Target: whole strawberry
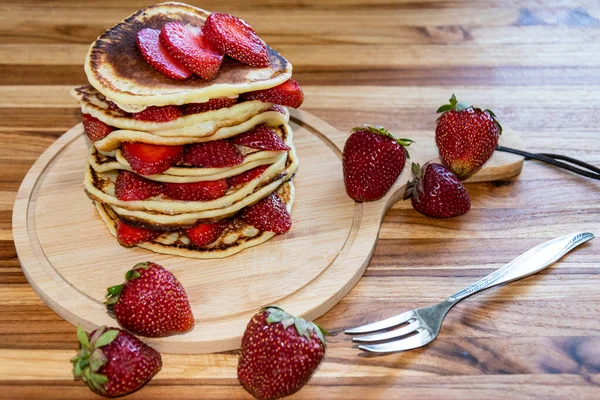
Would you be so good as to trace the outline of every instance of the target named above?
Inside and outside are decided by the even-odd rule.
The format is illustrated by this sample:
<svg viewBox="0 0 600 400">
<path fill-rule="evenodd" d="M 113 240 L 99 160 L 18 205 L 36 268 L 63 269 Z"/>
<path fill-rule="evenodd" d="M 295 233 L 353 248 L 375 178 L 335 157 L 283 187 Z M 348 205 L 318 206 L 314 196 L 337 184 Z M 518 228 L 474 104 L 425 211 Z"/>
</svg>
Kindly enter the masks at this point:
<svg viewBox="0 0 600 400">
<path fill-rule="evenodd" d="M 453 93 L 448 104 L 442 106 L 436 111 L 443 114 L 437 120 L 435 137 L 442 162 L 456 175 L 461 179 L 465 179 L 476 172 L 492 155 L 498 143 L 499 136 L 502 132 L 502 128 L 495 115 L 491 110 L 482 110 L 466 103 L 458 102 Z"/>
<path fill-rule="evenodd" d="M 73 364 L 73 374 L 76 379 L 82 379 L 92 391 L 107 397 L 115 397 L 125 395 L 137 390 L 159 372 L 162 366 L 162 361 L 160 353 L 142 342 L 128 332 L 115 328 L 100 327 L 88 335 L 80 325 L 77 330 L 77 336 L 80 343 L 80 349 L 78 355 L 71 360 Z"/>
<path fill-rule="evenodd" d="M 136 334 L 149 337 L 162 337 L 190 330 L 194 324 L 194 319 L 188 298 L 183 287 L 173 274 L 159 265 L 151 262 L 137 263 L 126 275 L 126 283 L 108 288 L 106 304 L 108 309 L 112 309 L 120 325 L 126 329 Z"/>
<path fill-rule="evenodd" d="M 351 136 L 346 141 L 343 152 L 343 173 L 347 194 L 353 199 L 360 202 L 377 200 L 383 197 L 395 182 L 403 170 L 406 160 L 409 156 L 405 146 L 410 145 L 413 141 L 409 139 L 397 139 L 382 126 L 371 126 L 366 124 L 362 127 L 353 128 Z"/>
<path fill-rule="evenodd" d="M 462 183 L 454 174 L 442 165 L 434 163 L 427 163 L 422 168 L 417 164 L 412 163 L 412 171 L 415 179 L 407 184 L 404 199 L 411 198 L 412 205 L 418 212 L 431 217 L 446 218 L 462 215 L 469 211 L 471 204 L 469 195 Z"/>
<path fill-rule="evenodd" d="M 250 320 L 243 335 L 241 353 L 238 365 L 238 378 L 244 389 L 257 399 L 278 399 L 292 394 L 300 390 L 309 380 L 323 359 L 325 352 L 324 332 L 315 324 L 298 317 L 294 317 L 277 307 L 272 306 L 263 309 Z"/>
</svg>

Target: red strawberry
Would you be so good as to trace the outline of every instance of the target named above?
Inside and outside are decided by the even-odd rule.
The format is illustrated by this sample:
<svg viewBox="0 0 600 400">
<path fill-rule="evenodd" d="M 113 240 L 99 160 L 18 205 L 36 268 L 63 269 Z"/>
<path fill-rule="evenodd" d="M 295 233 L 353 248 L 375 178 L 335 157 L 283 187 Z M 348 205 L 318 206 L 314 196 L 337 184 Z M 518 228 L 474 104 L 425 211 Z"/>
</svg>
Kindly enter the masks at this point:
<svg viewBox="0 0 600 400">
<path fill-rule="evenodd" d="M 79 353 L 71 361 L 73 365 L 73 374 L 76 379 L 82 379 L 92 391 L 107 397 L 114 397 L 126 395 L 139 389 L 160 371 L 162 364 L 161 354 L 142 342 L 130 333 L 117 328 L 108 328 L 103 326 L 95 330 L 88 336 L 81 326 L 77 327 L 77 335 L 80 345 Z"/>
<path fill-rule="evenodd" d="M 290 150 L 290 147 L 285 143 L 281 137 L 279 137 L 273 129 L 263 125 L 258 125 L 250 131 L 235 137 L 232 141 L 233 143 L 256 149 L 277 151 L 282 150 Z"/>
<path fill-rule="evenodd" d="M 469 211 L 471 205 L 470 200 L 470 196 L 459 179 L 451 172 L 442 165 L 433 163 L 427 163 L 421 168 L 416 164 L 412 163 L 412 171 L 415 179 L 407 184 L 404 199 L 411 198 L 412 206 L 419 212 L 427 216 L 442 218 L 452 217 L 462 215 Z"/>
<path fill-rule="evenodd" d="M 122 327 L 135 334 L 150 337 L 163 337 L 177 333 L 185 332 L 193 328 L 194 320 L 190 304 L 184 288 L 173 274 L 161 266 L 151 262 L 143 262 L 137 264 L 125 274 L 126 281 L 122 284 L 107 288 L 106 301 L 107 308 L 113 311 L 117 320 Z"/>
<path fill-rule="evenodd" d="M 286 208 L 285 204 L 280 197 L 273 193 L 256 204 L 246 208 L 242 213 L 242 219 L 259 230 L 273 232 L 277 234 L 281 234 L 287 232 L 291 227 L 292 222 L 291 217 Z"/>
<path fill-rule="evenodd" d="M 149 180 L 129 171 L 121 171 L 118 176 L 115 183 L 115 194 L 118 199 L 127 201 L 134 200 L 142 200 L 160 194 L 162 191 L 162 183 Z"/>
<path fill-rule="evenodd" d="M 238 100 L 238 98 L 219 97 L 219 98 L 212 99 L 207 102 L 203 103 L 192 103 L 185 105 L 184 110 L 184 114 L 188 115 L 191 114 L 201 113 L 209 111 L 216 110 L 223 108 L 228 108 L 236 104 Z"/>
<path fill-rule="evenodd" d="M 160 41 L 159 38 L 160 31 L 146 27 L 137 33 L 137 46 L 147 63 L 159 72 L 172 79 L 183 80 L 190 78 L 193 72 L 171 55 Z"/>
<path fill-rule="evenodd" d="M 228 225 L 228 221 L 220 221 L 208 224 L 206 223 L 202 223 L 198 224 L 192 228 L 185 230 L 186 235 L 191 241 L 194 244 L 201 247 L 212 243 L 219 238 L 225 229 Z"/>
<path fill-rule="evenodd" d="M 408 153 L 405 147 L 414 141 L 407 139 L 397 139 L 383 127 L 365 125 L 362 127 L 354 128 L 351 135 L 346 141 L 343 152 L 343 173 L 347 194 L 353 199 L 360 202 L 377 200 L 383 197 L 395 182 L 403 170 Z"/>
<path fill-rule="evenodd" d="M 121 146 L 121 150 L 124 157 L 128 162 L 134 171 L 143 175 L 150 175 L 162 173 L 181 160 L 184 148 L 183 146 L 168 146 L 148 144 L 139 142 L 123 142 Z"/>
<path fill-rule="evenodd" d="M 267 111 L 273 111 L 278 112 L 285 115 L 286 114 L 286 110 L 285 107 L 277 104 L 274 104 L 273 106 L 266 110 Z"/>
<path fill-rule="evenodd" d="M 82 114 L 82 119 L 84 130 L 89 139 L 93 142 L 100 140 L 104 138 L 114 130 L 114 128 L 106 124 L 98 119 L 94 117 L 89 114 Z"/>
<path fill-rule="evenodd" d="M 201 28 L 195 27 L 188 24 L 185 25 L 180 22 L 174 21 L 166 24 L 160 33 L 160 40 L 174 57 L 180 61 L 197 75 L 206 80 L 211 80 L 216 77 L 218 73 L 223 60 L 223 53 L 219 51 L 208 41 L 203 36 Z"/>
<path fill-rule="evenodd" d="M 291 79 L 279 85 L 269 89 L 255 91 L 242 94 L 243 99 L 248 100 L 259 100 L 265 102 L 271 102 L 280 105 L 295 108 L 300 107 L 303 102 L 304 97 L 303 92 L 298 82 L 292 79 Z"/>
<path fill-rule="evenodd" d="M 120 244 L 126 247 L 131 247 L 138 243 L 147 242 L 152 240 L 159 236 L 162 233 L 144 228 L 135 227 L 128 224 L 121 220 L 119 220 L 117 226 L 117 238 Z"/>
<path fill-rule="evenodd" d="M 442 114 L 438 119 L 436 129 L 436 141 L 443 164 L 461 179 L 465 179 L 477 171 L 492 155 L 498 143 L 502 128 L 492 110 L 482 110 L 465 103 L 457 101 L 453 94 L 449 103 L 440 107 L 437 112 Z"/>
<path fill-rule="evenodd" d="M 237 175 L 227 178 L 229 185 L 234 188 L 244 185 L 249 182 L 253 180 L 263 174 L 264 172 L 270 165 L 262 165 L 249 170 Z"/>
<path fill-rule="evenodd" d="M 207 19 L 203 28 L 204 37 L 221 52 L 242 63 L 256 67 L 267 67 L 270 63 L 267 47 L 263 40 L 257 35 L 247 22 L 232 15 L 220 13 L 211 13 Z"/>
<path fill-rule="evenodd" d="M 167 106 L 150 106 L 140 112 L 131 114 L 134 118 L 141 121 L 154 122 L 167 122 L 181 117 L 183 113 L 179 107 L 171 105 Z"/>
<path fill-rule="evenodd" d="M 172 199 L 178 200 L 197 201 L 207 201 L 216 199 L 224 196 L 228 188 L 228 184 L 225 178 L 220 180 L 212 181 L 203 181 L 192 183 L 164 183 L 164 194 Z"/>
<path fill-rule="evenodd" d="M 185 163 L 195 167 L 218 168 L 229 167 L 241 164 L 245 158 L 238 148 L 231 142 L 223 140 L 191 144 L 187 149 L 183 159 Z"/>
<path fill-rule="evenodd" d="M 280 308 L 271 306 L 263 309 L 250 320 L 243 335 L 241 353 L 238 364 L 238 378 L 243 388 L 256 398 L 261 400 L 282 398 L 297 392 L 307 383 L 320 364 L 325 354 L 325 345 L 324 332 L 315 324 L 298 317 L 291 316 Z"/>
</svg>

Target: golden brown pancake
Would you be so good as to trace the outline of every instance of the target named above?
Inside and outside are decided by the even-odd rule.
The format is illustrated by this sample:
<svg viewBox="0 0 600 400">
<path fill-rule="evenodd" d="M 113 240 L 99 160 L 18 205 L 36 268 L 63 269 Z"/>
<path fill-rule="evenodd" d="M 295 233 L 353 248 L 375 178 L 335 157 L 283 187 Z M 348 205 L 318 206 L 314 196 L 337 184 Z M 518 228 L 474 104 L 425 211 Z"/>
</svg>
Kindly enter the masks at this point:
<svg viewBox="0 0 600 400">
<path fill-rule="evenodd" d="M 211 81 L 206 81 L 196 76 L 184 81 L 170 79 L 152 68 L 144 59 L 136 45 L 137 32 L 145 28 L 161 29 L 169 21 L 176 21 L 201 27 L 210 13 L 204 10 L 186 4 L 170 2 L 154 5 L 138 11 L 120 23 L 104 32 L 91 46 L 85 59 L 85 71 L 89 82 L 101 93 L 127 111 L 132 112 L 138 111 L 149 105 L 178 105 L 197 102 L 205 102 L 213 98 L 234 96 L 242 93 L 274 87 L 290 79 L 292 72 L 292 65 L 272 48 L 267 47 L 271 64 L 266 68 L 257 68 L 242 64 L 226 57 L 216 78 Z"/>
</svg>

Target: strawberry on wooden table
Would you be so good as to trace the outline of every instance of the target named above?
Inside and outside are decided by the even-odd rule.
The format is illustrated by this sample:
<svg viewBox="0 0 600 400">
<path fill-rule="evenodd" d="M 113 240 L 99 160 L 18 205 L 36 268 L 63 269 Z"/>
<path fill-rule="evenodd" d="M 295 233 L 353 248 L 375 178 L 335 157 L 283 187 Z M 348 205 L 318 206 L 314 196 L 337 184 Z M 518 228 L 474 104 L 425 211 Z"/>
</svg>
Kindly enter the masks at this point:
<svg viewBox="0 0 600 400">
<path fill-rule="evenodd" d="M 249 224 L 260 230 L 272 232 L 279 234 L 287 232 L 291 227 L 292 221 L 285 204 L 279 196 L 273 193 L 257 203 L 244 209 L 241 215 L 242 219 Z"/>
<path fill-rule="evenodd" d="M 244 160 L 244 157 L 238 148 L 232 142 L 223 140 L 191 144 L 187 148 L 183 160 L 185 163 L 195 167 L 218 168 L 230 167 L 241 164 Z"/>
<path fill-rule="evenodd" d="M 415 179 L 407 184 L 404 199 L 410 198 L 413 207 L 419 212 L 427 216 L 441 218 L 447 218 L 462 215 L 469 211 L 471 204 L 469 195 L 462 183 L 454 174 L 441 164 L 431 163 L 425 164 L 422 168 L 417 164 L 412 163 L 412 171 Z"/>
<path fill-rule="evenodd" d="M 218 221 L 214 223 L 202 223 L 198 224 L 191 228 L 185 230 L 185 235 L 189 238 L 191 242 L 198 246 L 202 247 L 212 243 L 219 238 L 227 226 L 228 224 L 228 220 L 224 220 L 222 221 Z"/>
<path fill-rule="evenodd" d="M 246 21 L 229 14 L 217 13 L 213 12 L 208 17 L 202 30 L 205 38 L 217 49 L 223 53 L 240 62 L 255 67 L 266 67 L 270 65 L 269 56 L 266 44 L 256 33 Z"/>
<path fill-rule="evenodd" d="M 150 180 L 130 171 L 120 171 L 115 183 L 115 194 L 118 199 L 126 201 L 141 200 L 160 194 L 163 189 L 162 183 Z"/>
<path fill-rule="evenodd" d="M 159 372 L 162 366 L 162 361 L 160 353 L 142 342 L 130 333 L 117 328 L 100 327 L 88 335 L 81 326 L 77 327 L 77 335 L 80 345 L 79 353 L 71 361 L 73 365 L 73 374 L 76 379 L 82 379 L 92 391 L 107 397 L 114 397 L 126 395 L 139 389 L 155 375 Z"/>
<path fill-rule="evenodd" d="M 435 136 L 441 159 L 445 166 L 461 179 L 465 179 L 477 171 L 492 155 L 498 143 L 502 128 L 495 115 L 491 110 L 482 110 L 464 102 L 458 102 L 453 93 L 448 104 L 442 106 L 436 111 L 443 114 L 437 120 Z"/>
<path fill-rule="evenodd" d="M 243 335 L 241 353 L 238 364 L 238 379 L 246 391 L 259 400 L 277 399 L 288 396 L 300 390 L 309 380 L 322 361 L 326 351 L 324 333 L 316 324 L 298 317 L 294 317 L 278 307 L 271 306 L 260 311 L 250 320 Z"/>
<path fill-rule="evenodd" d="M 166 106 L 150 106 L 139 112 L 131 114 L 134 118 L 141 121 L 152 122 L 167 122 L 181 117 L 183 113 L 179 107 L 171 105 Z"/>
<path fill-rule="evenodd" d="M 115 129 L 89 114 L 82 114 L 82 119 L 84 130 L 89 139 L 93 142 L 104 139 L 107 136 Z"/>
<path fill-rule="evenodd" d="M 117 320 L 122 327 L 136 334 L 149 337 L 162 337 L 190 330 L 194 324 L 194 319 L 186 292 L 181 284 L 173 274 L 161 266 L 151 262 L 143 262 L 137 264 L 125 274 L 126 281 L 122 284 L 107 288 L 106 305 L 108 309 L 113 311 Z"/>
<path fill-rule="evenodd" d="M 182 80 L 188 79 L 193 75 L 192 71 L 179 61 L 173 57 L 159 40 L 160 31 L 155 29 L 147 28 L 140 30 L 137 34 L 137 46 L 147 63 L 151 65 L 157 71 L 171 79 Z"/>
<path fill-rule="evenodd" d="M 263 174 L 265 170 L 270 166 L 268 165 L 262 165 L 249 170 L 237 175 L 227 178 L 229 185 L 234 188 L 244 185 L 249 182 L 257 178 Z"/>
<path fill-rule="evenodd" d="M 128 162 L 133 170 L 138 173 L 144 175 L 152 175 L 162 173 L 181 160 L 184 148 L 184 146 L 171 146 L 157 145 L 138 142 L 123 142 L 121 146 L 121 150 L 124 157 Z"/>
<path fill-rule="evenodd" d="M 220 98 L 215 98 L 203 103 L 189 103 L 184 106 L 184 114 L 187 115 L 206 112 L 216 110 L 223 108 L 227 108 L 231 107 L 237 103 L 238 99 L 237 97 L 232 98 L 226 97 L 218 97 Z"/>
<path fill-rule="evenodd" d="M 208 201 L 217 199 L 225 195 L 229 186 L 226 179 L 219 179 L 221 180 L 209 181 L 202 181 L 190 183 L 164 183 L 164 194 L 171 199 L 189 201 Z"/>
<path fill-rule="evenodd" d="M 366 124 L 362 127 L 354 128 L 343 149 L 343 174 L 347 194 L 356 201 L 374 201 L 383 197 L 396 181 L 403 169 L 408 155 L 407 146 L 414 142 L 409 139 L 397 139 L 382 126 L 371 126 Z"/>
<path fill-rule="evenodd" d="M 206 80 L 213 80 L 217 75 L 222 63 L 224 54 L 213 46 L 203 35 L 201 28 L 193 26 L 176 21 L 173 21 L 166 24 L 160 33 L 160 40 L 172 55 L 197 75 Z"/>
<path fill-rule="evenodd" d="M 304 97 L 303 92 L 298 82 L 290 78 L 289 80 L 279 85 L 269 89 L 254 91 L 242 94 L 242 97 L 246 100 L 259 100 L 265 102 L 269 102 L 284 106 L 295 108 L 300 107 L 303 102 Z"/>
<path fill-rule="evenodd" d="M 275 151 L 290 150 L 290 147 L 285 143 L 281 137 L 279 137 L 273 129 L 264 125 L 260 125 L 245 133 L 237 136 L 232 141 L 233 143 L 256 149 Z"/>
<path fill-rule="evenodd" d="M 117 238 L 120 244 L 126 247 L 130 247 L 136 244 L 150 241 L 158 237 L 161 233 L 159 232 L 143 228 L 133 226 L 121 220 L 119 220 L 116 227 Z"/>
</svg>

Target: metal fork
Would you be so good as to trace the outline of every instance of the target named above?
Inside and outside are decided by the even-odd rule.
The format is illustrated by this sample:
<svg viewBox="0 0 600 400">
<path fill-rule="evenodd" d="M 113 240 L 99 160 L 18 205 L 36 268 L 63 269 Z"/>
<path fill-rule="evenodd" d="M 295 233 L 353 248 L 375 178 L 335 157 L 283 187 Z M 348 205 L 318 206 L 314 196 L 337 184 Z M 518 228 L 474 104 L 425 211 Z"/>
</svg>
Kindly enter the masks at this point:
<svg viewBox="0 0 600 400">
<path fill-rule="evenodd" d="M 438 335 L 445 316 L 452 307 L 461 301 L 470 296 L 495 286 L 509 283 L 534 274 L 548 267 L 574 248 L 594 238 L 593 233 L 581 232 L 557 238 L 541 244 L 529 250 L 494 272 L 448 298 L 437 305 L 412 310 L 381 321 L 346 330 L 345 333 L 351 335 L 362 335 L 382 331 L 386 332 L 364 336 L 353 337 L 353 342 L 366 343 L 358 346 L 361 350 L 377 353 L 385 353 L 409 350 L 424 346 L 434 340 Z"/>
</svg>

